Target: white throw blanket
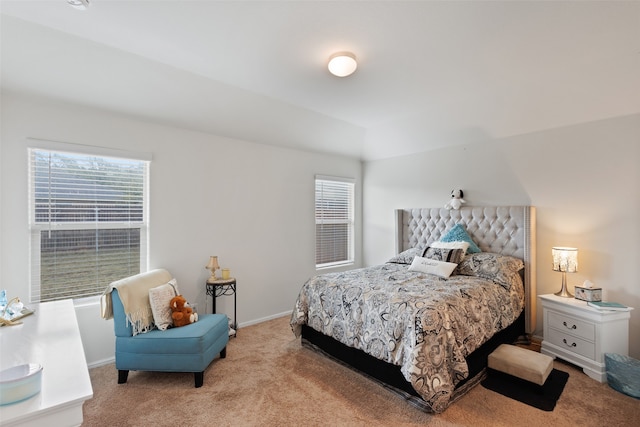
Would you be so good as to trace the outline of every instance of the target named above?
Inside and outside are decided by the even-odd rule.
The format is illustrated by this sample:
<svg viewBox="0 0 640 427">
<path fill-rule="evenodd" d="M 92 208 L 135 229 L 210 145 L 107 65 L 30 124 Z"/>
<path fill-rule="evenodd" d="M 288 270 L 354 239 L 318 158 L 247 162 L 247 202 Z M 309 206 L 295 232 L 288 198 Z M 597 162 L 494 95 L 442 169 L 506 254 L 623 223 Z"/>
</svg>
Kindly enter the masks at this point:
<svg viewBox="0 0 640 427">
<path fill-rule="evenodd" d="M 133 335 L 146 332 L 152 329 L 154 325 L 153 315 L 149 299 L 149 290 L 166 282 L 162 280 L 158 281 L 159 278 L 157 274 L 147 274 L 139 275 L 117 281 L 110 284 L 101 297 L 101 316 L 105 319 L 109 319 L 113 317 L 113 311 L 111 293 L 114 289 L 117 289 L 119 297 L 123 305 L 127 321 L 127 325 L 131 324 L 133 328 Z M 167 273 L 168 277 L 167 281 L 171 279 L 171 275 Z"/>
</svg>

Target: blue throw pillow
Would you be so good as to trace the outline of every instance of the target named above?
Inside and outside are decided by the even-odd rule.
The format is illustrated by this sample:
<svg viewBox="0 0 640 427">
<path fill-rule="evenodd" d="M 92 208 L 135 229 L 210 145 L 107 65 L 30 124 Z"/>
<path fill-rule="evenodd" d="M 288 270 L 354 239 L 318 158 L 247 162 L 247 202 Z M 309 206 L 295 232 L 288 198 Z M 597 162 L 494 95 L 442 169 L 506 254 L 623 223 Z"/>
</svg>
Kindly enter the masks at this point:
<svg viewBox="0 0 640 427">
<path fill-rule="evenodd" d="M 468 234 L 464 228 L 461 224 L 457 224 L 449 230 L 449 231 L 439 240 L 443 242 L 464 241 L 469 243 L 469 248 L 467 249 L 467 253 L 477 253 L 481 252 L 480 248 L 479 248 Z"/>
</svg>

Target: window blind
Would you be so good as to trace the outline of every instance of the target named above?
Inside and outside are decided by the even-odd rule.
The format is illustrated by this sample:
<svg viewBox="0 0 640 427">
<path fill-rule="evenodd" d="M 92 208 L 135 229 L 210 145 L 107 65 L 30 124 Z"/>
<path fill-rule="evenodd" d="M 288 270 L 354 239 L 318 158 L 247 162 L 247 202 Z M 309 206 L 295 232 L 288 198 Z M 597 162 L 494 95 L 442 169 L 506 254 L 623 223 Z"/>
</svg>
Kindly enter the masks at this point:
<svg viewBox="0 0 640 427">
<path fill-rule="evenodd" d="M 354 257 L 353 243 L 354 237 L 353 231 L 354 227 L 354 181 L 345 179 L 325 177 L 316 177 L 315 184 L 315 212 L 316 234 L 316 267 L 321 268 L 353 263 Z"/>
<path fill-rule="evenodd" d="M 110 282 L 138 273 L 146 266 L 148 221 L 147 204 L 149 162 L 145 161 L 30 148 L 29 152 L 30 166 L 30 190 L 31 268 L 31 302 L 87 297 L 101 294 Z"/>
</svg>

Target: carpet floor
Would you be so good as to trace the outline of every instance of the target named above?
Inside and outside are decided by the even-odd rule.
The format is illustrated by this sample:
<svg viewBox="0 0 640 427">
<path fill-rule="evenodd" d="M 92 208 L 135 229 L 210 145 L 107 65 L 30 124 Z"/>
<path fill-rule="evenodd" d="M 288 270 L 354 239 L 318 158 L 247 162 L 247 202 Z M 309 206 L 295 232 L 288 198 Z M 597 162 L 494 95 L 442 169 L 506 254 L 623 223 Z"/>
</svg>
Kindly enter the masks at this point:
<svg viewBox="0 0 640 427">
<path fill-rule="evenodd" d="M 95 396 L 84 404 L 84 426 L 329 426 L 471 426 L 475 427 L 535 425 L 560 426 L 640 426 L 640 400 L 627 396 L 589 378 L 577 367 L 555 360 L 554 368 L 569 373 L 569 379 L 553 411 L 546 412 L 501 395 L 478 385 L 441 414 L 427 414 L 413 407 L 391 392 L 359 374 L 301 345 L 290 330 L 287 316 L 240 329 L 237 338 L 230 339 L 226 359 L 216 359 L 205 372 L 203 387 L 196 389 L 193 385 L 193 374 L 169 373 L 131 372 L 127 384 L 117 385 L 117 372 L 113 363 L 89 370 Z"/>
</svg>

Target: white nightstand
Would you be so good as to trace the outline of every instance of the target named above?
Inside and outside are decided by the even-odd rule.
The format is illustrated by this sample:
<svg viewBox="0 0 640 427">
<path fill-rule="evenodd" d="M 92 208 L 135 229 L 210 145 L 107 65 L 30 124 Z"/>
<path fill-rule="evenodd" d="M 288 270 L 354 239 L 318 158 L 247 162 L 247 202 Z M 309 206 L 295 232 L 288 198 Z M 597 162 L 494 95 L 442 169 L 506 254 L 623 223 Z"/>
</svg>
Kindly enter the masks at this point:
<svg viewBox="0 0 640 427">
<path fill-rule="evenodd" d="M 588 306 L 586 302 L 572 298 L 564 298 L 551 294 L 538 296 L 542 301 L 544 337 L 541 348 L 542 353 L 554 357 L 558 357 L 583 368 L 584 373 L 590 377 L 600 382 L 606 382 L 604 353 L 613 353 L 628 355 L 628 344 L 630 311 L 602 311 Z"/>
</svg>

